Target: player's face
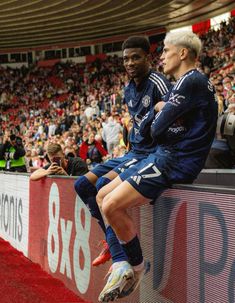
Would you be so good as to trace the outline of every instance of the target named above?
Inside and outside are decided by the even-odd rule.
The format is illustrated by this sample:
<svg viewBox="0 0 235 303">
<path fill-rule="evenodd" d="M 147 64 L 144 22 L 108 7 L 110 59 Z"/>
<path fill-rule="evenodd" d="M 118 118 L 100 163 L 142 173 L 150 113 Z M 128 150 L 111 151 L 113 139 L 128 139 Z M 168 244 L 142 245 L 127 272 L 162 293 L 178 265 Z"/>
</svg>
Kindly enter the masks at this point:
<svg viewBox="0 0 235 303">
<path fill-rule="evenodd" d="M 133 79 L 140 79 L 142 78 L 148 73 L 149 69 L 149 57 L 147 53 L 146 55 L 146 52 L 140 48 L 128 48 L 130 49 L 125 49 L 123 52 L 123 58 L 124 66 L 126 70 L 129 77 Z"/>
<path fill-rule="evenodd" d="M 170 74 L 168 75 L 176 76 L 179 69 L 181 65 L 180 48 L 177 46 L 170 44 L 165 44 L 161 58 L 163 65 L 163 69 L 165 74 Z"/>
</svg>

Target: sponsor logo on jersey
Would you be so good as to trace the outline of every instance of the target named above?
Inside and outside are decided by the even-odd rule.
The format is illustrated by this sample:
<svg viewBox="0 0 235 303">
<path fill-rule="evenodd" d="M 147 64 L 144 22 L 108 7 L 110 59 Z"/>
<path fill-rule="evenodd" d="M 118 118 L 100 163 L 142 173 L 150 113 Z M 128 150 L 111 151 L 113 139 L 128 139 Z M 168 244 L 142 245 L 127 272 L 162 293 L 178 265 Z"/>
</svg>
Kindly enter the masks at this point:
<svg viewBox="0 0 235 303">
<path fill-rule="evenodd" d="M 178 126 L 176 127 L 170 127 L 168 128 L 168 132 L 171 132 L 176 134 L 184 132 L 187 130 L 184 126 Z"/>
<path fill-rule="evenodd" d="M 168 103 L 169 101 L 172 105 L 177 106 L 185 99 L 185 96 L 177 94 L 171 93 Z"/>
<path fill-rule="evenodd" d="M 144 107 L 148 107 L 150 104 L 150 97 L 147 95 L 145 95 L 142 100 L 142 103 Z"/>
<path fill-rule="evenodd" d="M 134 127 L 134 131 L 135 135 L 138 135 L 139 134 L 139 130 L 135 128 Z"/>
</svg>

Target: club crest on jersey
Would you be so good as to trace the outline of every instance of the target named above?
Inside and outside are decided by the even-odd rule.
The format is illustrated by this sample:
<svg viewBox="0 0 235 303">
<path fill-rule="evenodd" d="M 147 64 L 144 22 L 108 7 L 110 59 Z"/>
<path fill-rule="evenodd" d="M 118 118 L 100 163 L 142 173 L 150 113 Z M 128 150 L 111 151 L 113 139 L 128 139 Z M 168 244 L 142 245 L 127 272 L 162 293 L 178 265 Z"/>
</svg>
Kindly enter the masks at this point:
<svg viewBox="0 0 235 303">
<path fill-rule="evenodd" d="M 145 95 L 142 100 L 142 103 L 144 107 L 148 107 L 150 103 L 150 97 L 147 95 Z"/>
</svg>

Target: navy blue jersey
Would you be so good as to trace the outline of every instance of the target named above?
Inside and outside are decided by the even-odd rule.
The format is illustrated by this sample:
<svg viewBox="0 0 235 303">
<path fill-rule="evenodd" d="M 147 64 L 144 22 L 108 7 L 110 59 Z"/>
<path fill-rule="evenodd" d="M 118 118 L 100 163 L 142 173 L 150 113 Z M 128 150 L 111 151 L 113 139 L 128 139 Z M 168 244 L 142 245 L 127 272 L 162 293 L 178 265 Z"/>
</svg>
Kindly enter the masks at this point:
<svg viewBox="0 0 235 303">
<path fill-rule="evenodd" d="M 130 115 L 133 121 L 133 126 L 130 135 L 129 139 L 131 144 L 131 149 L 135 152 L 148 153 L 154 151 L 154 147 L 155 145 L 149 131 L 149 133 L 145 136 L 141 136 L 139 132 L 139 127 L 143 118 L 157 102 L 164 100 L 164 97 L 172 85 L 162 74 L 156 72 L 150 71 L 147 77 L 146 77 L 137 88 L 134 80 L 131 80 L 130 83 L 126 86 L 124 94 L 124 102 L 127 104 Z"/>
<path fill-rule="evenodd" d="M 178 181 L 186 179 L 195 179 L 198 174 L 204 166 L 205 161 L 208 154 L 215 135 L 217 120 L 217 114 L 218 107 L 213 86 L 207 78 L 197 70 L 191 70 L 179 79 L 166 97 L 166 103 L 162 110 L 156 115 L 151 126 L 151 135 L 157 143 L 165 146 L 174 152 L 177 159 L 170 177 L 172 181 Z"/>
</svg>

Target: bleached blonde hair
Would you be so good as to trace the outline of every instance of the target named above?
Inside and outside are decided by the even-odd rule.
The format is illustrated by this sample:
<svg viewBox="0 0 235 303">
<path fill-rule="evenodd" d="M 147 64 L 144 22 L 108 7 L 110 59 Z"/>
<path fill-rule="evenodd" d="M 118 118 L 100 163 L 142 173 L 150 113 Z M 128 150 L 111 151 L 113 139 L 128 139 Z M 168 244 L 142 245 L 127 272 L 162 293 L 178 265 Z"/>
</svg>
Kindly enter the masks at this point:
<svg viewBox="0 0 235 303">
<path fill-rule="evenodd" d="M 177 46 L 181 46 L 187 48 L 193 56 L 194 57 L 198 57 L 202 47 L 202 44 L 200 39 L 197 35 L 192 32 L 188 31 L 183 31 L 179 32 L 171 32 L 167 33 L 166 38 L 165 36 L 164 43 L 167 44 L 171 44 Z"/>
</svg>

